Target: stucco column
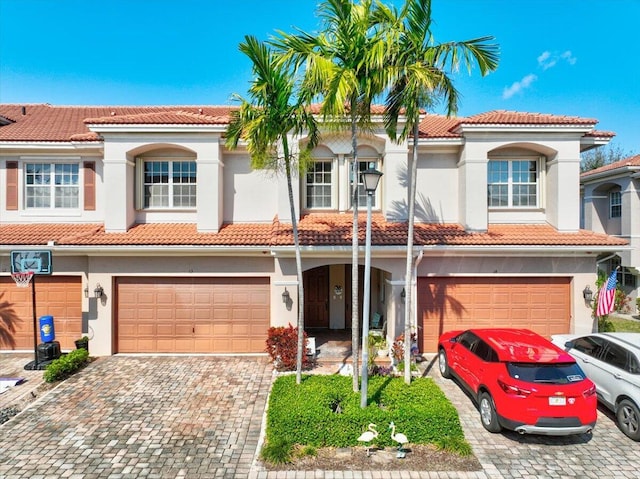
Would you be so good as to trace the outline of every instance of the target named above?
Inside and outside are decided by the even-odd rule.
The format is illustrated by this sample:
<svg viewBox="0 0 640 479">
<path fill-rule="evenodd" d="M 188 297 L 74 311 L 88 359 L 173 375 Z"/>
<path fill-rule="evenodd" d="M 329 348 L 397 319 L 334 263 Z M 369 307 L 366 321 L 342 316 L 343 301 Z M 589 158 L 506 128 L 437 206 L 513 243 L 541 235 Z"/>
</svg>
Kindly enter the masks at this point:
<svg viewBox="0 0 640 479">
<path fill-rule="evenodd" d="M 103 184 L 101 204 L 106 205 L 104 212 L 104 226 L 106 232 L 126 232 L 134 220 L 135 211 L 133 202 L 134 180 L 134 162 L 128 158 L 122 144 L 116 145 L 105 140 L 103 166 Z"/>
<path fill-rule="evenodd" d="M 561 232 L 574 232 L 578 230 L 580 225 L 580 199 L 578 194 L 567 195 L 563 192 L 567 189 L 579 191 L 580 179 L 580 159 L 579 154 L 576 150 L 575 156 L 571 155 L 561 157 L 560 155 L 554 160 L 548 163 L 548 178 L 546 185 L 548 190 L 547 195 L 547 221 Z"/>
<path fill-rule="evenodd" d="M 223 220 L 223 171 L 224 165 L 221 159 L 221 151 L 220 138 L 216 137 L 209 142 L 198 144 L 195 149 L 197 154 L 197 227 L 199 232 L 218 232 Z"/>
<path fill-rule="evenodd" d="M 486 185 L 488 159 L 486 150 L 478 145 L 466 144 L 461 159 L 458 165 L 459 169 L 459 190 L 457 193 L 452 190 L 451 195 L 459 194 L 460 208 L 459 214 L 460 222 L 466 230 L 472 232 L 483 232 L 487 231 L 488 225 L 488 213 L 487 192 L 486 188 L 478 188 L 478 183 L 482 182 Z"/>
</svg>

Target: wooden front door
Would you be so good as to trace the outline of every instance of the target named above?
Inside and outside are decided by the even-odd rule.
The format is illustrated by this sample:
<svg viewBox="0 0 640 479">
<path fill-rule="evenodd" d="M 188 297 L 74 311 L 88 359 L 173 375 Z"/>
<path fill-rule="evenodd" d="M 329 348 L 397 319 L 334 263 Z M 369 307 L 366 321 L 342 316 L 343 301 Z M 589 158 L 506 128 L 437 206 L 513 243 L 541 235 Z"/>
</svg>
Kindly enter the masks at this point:
<svg viewBox="0 0 640 479">
<path fill-rule="evenodd" d="M 322 266 L 311 270 L 304 273 L 305 328 L 329 328 L 329 266 Z"/>
</svg>

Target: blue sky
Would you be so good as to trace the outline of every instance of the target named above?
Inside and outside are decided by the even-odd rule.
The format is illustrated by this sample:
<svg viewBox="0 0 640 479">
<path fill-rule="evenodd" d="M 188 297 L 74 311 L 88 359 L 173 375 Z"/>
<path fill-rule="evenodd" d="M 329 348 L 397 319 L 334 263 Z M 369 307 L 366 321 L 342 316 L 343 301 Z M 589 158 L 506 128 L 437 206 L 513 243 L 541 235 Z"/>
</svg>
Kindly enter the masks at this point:
<svg viewBox="0 0 640 479">
<path fill-rule="evenodd" d="M 290 32 L 295 26 L 311 32 L 318 28 L 317 0 L 181 0 L 0 0 L 0 103 L 48 103 L 56 105 L 229 105 L 231 93 L 245 94 L 250 80 L 250 64 L 237 48 L 246 33 L 265 40 L 278 29 Z M 483 79 L 476 70 L 470 76 L 464 71 L 453 76 L 462 96 L 458 115 L 466 116 L 497 109 L 572 115 L 599 119 L 598 129 L 617 132 L 614 144 L 628 152 L 640 153 L 640 63 L 637 52 L 640 0 L 437 0 L 433 0 L 434 36 L 439 43 L 493 34 L 502 51 L 498 70 Z"/>
</svg>

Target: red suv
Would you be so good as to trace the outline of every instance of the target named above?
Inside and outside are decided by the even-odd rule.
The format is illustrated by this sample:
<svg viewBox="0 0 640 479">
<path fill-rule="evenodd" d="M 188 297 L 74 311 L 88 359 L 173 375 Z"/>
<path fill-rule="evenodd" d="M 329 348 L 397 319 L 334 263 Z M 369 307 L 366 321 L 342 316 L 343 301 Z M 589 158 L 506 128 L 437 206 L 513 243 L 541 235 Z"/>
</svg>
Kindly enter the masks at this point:
<svg viewBox="0 0 640 479">
<path fill-rule="evenodd" d="M 597 399 L 595 385 L 586 376 L 573 358 L 564 351 L 538 334 L 522 329 L 472 329 L 465 331 L 453 331 L 445 333 L 440 337 L 438 347 L 439 370 L 444 378 L 455 376 L 471 394 L 478 405 L 483 426 L 490 432 L 499 432 L 504 428 L 517 431 L 522 434 L 565 435 L 590 433 L 594 427 L 597 419 Z"/>
</svg>

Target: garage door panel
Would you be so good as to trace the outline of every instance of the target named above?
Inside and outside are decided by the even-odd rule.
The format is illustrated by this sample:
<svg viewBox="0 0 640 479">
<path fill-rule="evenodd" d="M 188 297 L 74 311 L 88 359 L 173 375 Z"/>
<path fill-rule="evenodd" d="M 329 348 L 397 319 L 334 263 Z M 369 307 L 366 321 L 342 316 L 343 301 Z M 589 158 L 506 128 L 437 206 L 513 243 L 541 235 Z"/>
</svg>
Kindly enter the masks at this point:
<svg viewBox="0 0 640 479">
<path fill-rule="evenodd" d="M 570 278 L 418 278 L 418 314 L 421 350 L 425 352 L 435 352 L 439 335 L 448 330 L 487 327 L 522 327 L 531 329 L 546 336 L 568 332 L 570 323 Z"/>
<path fill-rule="evenodd" d="M 222 352 L 263 352 L 269 325 L 269 307 L 270 287 L 268 278 L 118 278 L 117 283 L 117 320 L 118 352 L 197 352 L 201 353 Z M 143 295 L 148 302 L 144 312 L 146 322 L 156 324 L 156 331 L 137 333 L 125 325 L 141 320 L 134 300 Z M 137 296 L 131 296 L 132 289 L 140 292 Z"/>
<path fill-rule="evenodd" d="M 50 315 L 54 317 L 55 340 L 60 342 L 61 348 L 65 350 L 75 349 L 74 341 L 82 335 L 82 281 L 80 276 L 36 276 L 36 320 L 45 315 Z M 0 344 L 0 350 L 26 350 L 33 351 L 33 322 L 32 299 L 32 287 L 18 288 L 10 276 L 0 277 L 0 286 L 1 300 L 7 303 L 8 308 L 14 312 L 16 332 L 13 337 L 15 344 L 13 348 L 8 344 Z M 38 331 L 37 340 L 40 343 L 40 335 Z"/>
</svg>

